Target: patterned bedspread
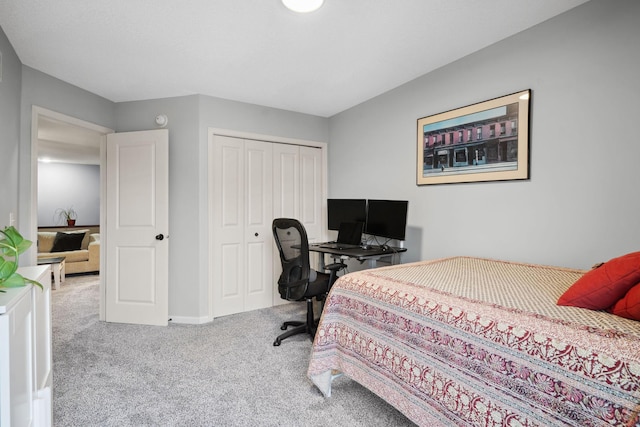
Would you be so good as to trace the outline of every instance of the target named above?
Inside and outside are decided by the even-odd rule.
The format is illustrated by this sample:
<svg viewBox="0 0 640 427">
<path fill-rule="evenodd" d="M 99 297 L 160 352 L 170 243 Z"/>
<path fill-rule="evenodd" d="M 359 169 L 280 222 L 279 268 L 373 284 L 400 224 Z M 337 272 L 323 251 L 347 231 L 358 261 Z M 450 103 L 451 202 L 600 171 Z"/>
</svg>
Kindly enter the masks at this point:
<svg viewBox="0 0 640 427">
<path fill-rule="evenodd" d="M 543 426 L 567 425 L 584 426 L 640 426 L 640 322 L 624 319 L 606 313 L 556 305 L 557 298 L 585 271 L 464 257 L 458 257 L 362 271 L 343 276 L 335 284 L 328 298 L 314 342 L 308 375 L 326 396 L 330 396 L 332 375 L 343 373 L 385 399 L 418 425 Z"/>
</svg>

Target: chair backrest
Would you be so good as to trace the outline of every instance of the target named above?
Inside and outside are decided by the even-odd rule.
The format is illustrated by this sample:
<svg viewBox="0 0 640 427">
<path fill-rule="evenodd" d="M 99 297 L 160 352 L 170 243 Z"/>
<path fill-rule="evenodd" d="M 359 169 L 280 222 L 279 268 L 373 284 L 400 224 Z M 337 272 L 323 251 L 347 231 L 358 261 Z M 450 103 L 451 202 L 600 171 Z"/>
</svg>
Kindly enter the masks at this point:
<svg viewBox="0 0 640 427">
<path fill-rule="evenodd" d="M 282 268 L 282 272 L 278 281 L 278 287 L 281 298 L 289 300 L 298 300 L 302 299 L 307 290 L 310 275 L 309 250 L 307 234 L 303 225 L 297 219 L 283 218 L 277 218 L 273 220 L 272 227 L 274 238 L 279 251 Z"/>
</svg>

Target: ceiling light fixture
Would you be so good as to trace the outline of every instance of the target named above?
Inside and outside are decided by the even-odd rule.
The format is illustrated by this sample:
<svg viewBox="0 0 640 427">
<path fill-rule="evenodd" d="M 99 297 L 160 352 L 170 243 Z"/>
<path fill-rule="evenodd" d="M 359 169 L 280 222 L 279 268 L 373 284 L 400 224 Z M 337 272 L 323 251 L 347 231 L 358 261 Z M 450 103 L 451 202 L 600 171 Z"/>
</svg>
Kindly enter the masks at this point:
<svg viewBox="0 0 640 427">
<path fill-rule="evenodd" d="M 324 0 L 282 0 L 282 3 L 289 9 L 296 12 L 301 13 L 305 13 L 312 12 L 320 8 L 323 4 Z"/>
</svg>

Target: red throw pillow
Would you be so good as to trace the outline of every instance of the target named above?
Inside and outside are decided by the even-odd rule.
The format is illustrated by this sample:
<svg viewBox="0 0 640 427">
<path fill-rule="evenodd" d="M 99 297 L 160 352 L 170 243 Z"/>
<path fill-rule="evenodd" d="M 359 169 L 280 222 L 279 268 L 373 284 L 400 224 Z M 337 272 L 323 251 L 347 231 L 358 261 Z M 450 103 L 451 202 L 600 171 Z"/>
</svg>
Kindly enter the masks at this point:
<svg viewBox="0 0 640 427">
<path fill-rule="evenodd" d="M 628 292 L 632 287 L 640 282 L 640 252 L 635 252 L 615 258 L 588 272 L 573 284 L 558 300 L 558 305 L 581 307 L 596 310 L 601 310 L 610 308 Z"/>
<path fill-rule="evenodd" d="M 625 296 L 615 304 L 611 310 L 613 314 L 623 317 L 636 320 L 640 320 L 640 283 L 629 290 Z"/>
</svg>

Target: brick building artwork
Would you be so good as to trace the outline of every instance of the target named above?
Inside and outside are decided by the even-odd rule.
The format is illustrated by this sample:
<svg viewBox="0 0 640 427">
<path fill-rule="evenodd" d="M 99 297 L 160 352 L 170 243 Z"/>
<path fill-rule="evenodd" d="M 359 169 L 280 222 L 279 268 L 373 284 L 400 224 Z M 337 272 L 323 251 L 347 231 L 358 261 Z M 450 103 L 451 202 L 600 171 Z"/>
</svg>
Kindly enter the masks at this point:
<svg viewBox="0 0 640 427">
<path fill-rule="evenodd" d="M 430 124 L 423 126 L 423 175 L 461 172 L 502 171 L 517 169 L 518 153 L 518 103 L 514 103 Z"/>
</svg>

